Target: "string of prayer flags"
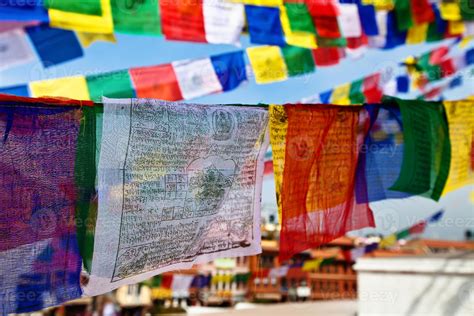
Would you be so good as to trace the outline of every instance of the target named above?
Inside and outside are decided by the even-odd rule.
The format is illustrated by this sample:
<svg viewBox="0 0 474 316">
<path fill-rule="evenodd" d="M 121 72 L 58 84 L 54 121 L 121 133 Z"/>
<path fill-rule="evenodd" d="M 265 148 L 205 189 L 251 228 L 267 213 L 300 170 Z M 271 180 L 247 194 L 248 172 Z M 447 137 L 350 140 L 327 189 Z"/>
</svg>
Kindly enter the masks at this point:
<svg viewBox="0 0 474 316">
<path fill-rule="evenodd" d="M 403 192 L 422 195 L 430 198 L 436 201 L 440 198 L 449 174 L 451 155 L 451 148 L 449 136 L 449 130 L 444 107 L 442 103 L 416 101 L 406 101 L 394 98 L 387 98 L 385 102 L 391 102 L 397 104 L 401 112 L 403 124 L 404 146 L 403 160 L 399 177 L 390 189 Z"/>
<path fill-rule="evenodd" d="M 85 289 L 86 294 L 93 295 L 107 292 L 122 285 L 137 282 L 166 271 L 189 268 L 194 264 L 207 262 L 219 258 L 254 255 L 261 252 L 260 237 L 260 199 L 263 176 L 263 161 L 268 143 L 266 130 L 268 122 L 268 113 L 264 108 L 235 106 L 212 106 L 172 103 L 156 100 L 125 99 L 121 100 L 105 99 L 101 150 L 98 170 L 99 196 L 96 227 L 102 227 L 95 232 L 92 265 L 89 282 Z"/>
<path fill-rule="evenodd" d="M 354 199 L 355 177 L 358 153 L 358 147 L 362 144 L 357 130 L 363 130 L 365 119 L 359 115 L 360 107 L 341 107 L 323 106 L 313 107 L 301 105 L 284 106 L 287 117 L 286 146 L 281 193 L 282 217 L 282 227 L 280 235 L 280 257 L 282 261 L 288 259 L 293 255 L 309 248 L 323 244 L 343 235 L 348 231 L 366 227 L 374 226 L 373 214 L 366 203 L 358 205 Z"/>
<path fill-rule="evenodd" d="M 0 214 L 0 233 L 2 240 L 0 247 L 0 273 L 2 281 L 0 292 L 0 310 L 4 313 L 25 313 L 60 304 L 80 297 L 82 293 L 79 281 L 81 268 L 81 263 L 76 236 L 74 218 L 76 201 L 75 170 L 76 146 L 81 118 L 81 110 L 70 106 L 50 105 L 10 101 L 6 99 L 0 107 L 0 124 L 2 128 L 2 143 L 0 150 L 2 176 L 0 180 L 0 199 L 2 207 Z"/>
<path fill-rule="evenodd" d="M 73 32 L 55 28 L 51 28 L 44 24 L 40 25 L 27 27 L 25 30 L 29 37 L 37 54 L 39 57 L 44 67 L 49 67 L 83 56 L 83 50 L 76 36 Z M 57 49 L 57 45 L 61 45 L 61 49 Z"/>
</svg>

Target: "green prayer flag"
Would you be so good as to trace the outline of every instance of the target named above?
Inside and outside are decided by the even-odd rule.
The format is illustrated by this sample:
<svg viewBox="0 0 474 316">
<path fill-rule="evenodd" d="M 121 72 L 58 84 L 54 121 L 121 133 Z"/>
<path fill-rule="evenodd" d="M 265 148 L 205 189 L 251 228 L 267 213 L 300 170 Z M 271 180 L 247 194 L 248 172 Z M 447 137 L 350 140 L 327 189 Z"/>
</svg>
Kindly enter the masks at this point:
<svg viewBox="0 0 474 316">
<path fill-rule="evenodd" d="M 444 107 L 441 102 L 430 102 L 415 100 L 403 100 L 395 98 L 384 98 L 384 102 L 394 102 L 399 106 L 402 117 L 403 130 L 404 136 L 404 146 L 403 159 L 400 173 L 398 178 L 390 189 L 392 190 L 422 195 L 438 201 L 444 188 L 449 173 L 451 154 L 451 145 L 450 145 L 448 124 Z"/>
<path fill-rule="evenodd" d="M 411 9 L 411 5 L 410 0 L 395 0 L 395 10 L 398 29 L 401 31 L 406 31 L 413 26 L 413 22 Z"/>
<path fill-rule="evenodd" d="M 101 102 L 102 96 L 113 98 L 130 98 L 135 97 L 135 93 L 132 84 L 130 76 L 128 70 L 123 70 L 114 72 L 96 75 L 88 76 L 87 75 L 86 80 L 91 100 L 97 102 Z"/>
<path fill-rule="evenodd" d="M 430 64 L 430 62 L 431 52 L 423 54 L 419 57 L 417 61 L 417 65 L 421 71 L 422 70 L 426 75 L 427 79 L 431 82 L 431 81 L 435 81 L 441 79 L 441 67 L 438 65 L 434 65 Z"/>
<path fill-rule="evenodd" d="M 462 18 L 465 21 L 474 21 L 474 1 L 472 0 L 459 0 L 460 9 Z"/>
<path fill-rule="evenodd" d="M 306 4 L 302 3 L 285 3 L 285 5 L 290 24 L 291 30 L 294 31 L 299 31 L 311 33 L 316 35 L 316 33 L 312 18 L 307 8 Z"/>
<path fill-rule="evenodd" d="M 159 4 L 159 0 L 142 0 L 138 1 L 122 0 L 111 0 L 112 13 L 114 25 L 114 29 L 119 32 L 137 34 L 149 34 L 154 35 L 161 34 L 161 28 Z"/>
<path fill-rule="evenodd" d="M 101 16 L 102 12 L 101 0 L 44 0 L 44 6 L 49 9 L 55 9 L 68 12 L 79 13 L 88 15 L 92 15 Z"/>
<path fill-rule="evenodd" d="M 351 104 L 361 104 L 365 102 L 365 97 L 362 90 L 363 83 L 363 79 L 359 79 L 359 80 L 352 82 L 351 85 L 349 94 L 349 98 L 351 102 Z"/>
<path fill-rule="evenodd" d="M 397 232 L 396 235 L 397 240 L 404 239 L 410 235 L 409 230 L 410 229 L 404 229 L 404 230 Z"/>
<path fill-rule="evenodd" d="M 329 257 L 331 258 L 326 258 L 321 262 L 321 266 L 329 264 L 331 264 L 335 261 L 336 257 Z"/>
<path fill-rule="evenodd" d="M 83 119 L 81 120 L 80 131 L 78 136 L 75 166 L 75 178 L 77 189 L 77 199 L 75 216 L 78 245 L 86 271 L 90 272 L 92 261 L 94 242 L 95 226 L 97 214 L 96 177 L 97 164 L 96 153 L 97 138 L 96 127 L 96 113 L 104 110 L 100 107 L 82 107 L 83 113 Z"/>
<path fill-rule="evenodd" d="M 429 42 L 434 42 L 442 40 L 444 38 L 444 34 L 440 33 L 438 30 L 437 23 L 435 22 L 433 22 L 429 24 L 427 34 L 426 41 Z"/>
<path fill-rule="evenodd" d="M 290 46 L 281 47 L 283 54 L 288 71 L 289 76 L 293 76 L 312 72 L 314 71 L 315 65 L 312 54 L 310 49 L 300 47 Z"/>
</svg>

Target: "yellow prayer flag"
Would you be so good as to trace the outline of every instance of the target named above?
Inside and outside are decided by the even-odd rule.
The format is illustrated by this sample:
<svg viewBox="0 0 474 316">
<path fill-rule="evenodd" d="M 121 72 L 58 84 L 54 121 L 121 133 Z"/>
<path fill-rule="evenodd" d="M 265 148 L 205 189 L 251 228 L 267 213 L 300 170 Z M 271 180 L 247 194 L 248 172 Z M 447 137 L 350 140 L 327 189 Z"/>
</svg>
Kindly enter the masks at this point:
<svg viewBox="0 0 474 316">
<path fill-rule="evenodd" d="M 80 42 L 83 47 L 88 47 L 93 43 L 97 41 L 101 41 L 115 43 L 117 42 L 114 34 L 113 33 L 109 34 L 91 33 L 81 32 L 77 32 L 76 34 Z"/>
<path fill-rule="evenodd" d="M 276 46 L 259 46 L 257 47 L 251 47 L 247 49 L 247 54 L 249 58 L 251 66 L 253 70 L 257 84 L 262 84 L 286 80 L 288 77 L 286 64 L 281 52 L 280 47 Z"/>
<path fill-rule="evenodd" d="M 320 258 L 321 259 L 308 260 L 304 262 L 302 269 L 304 271 L 318 270 L 320 266 L 324 259 Z"/>
<path fill-rule="evenodd" d="M 441 2 L 439 7 L 441 16 L 443 20 L 454 21 L 458 21 L 462 19 L 460 8 L 459 4 L 456 2 Z"/>
<path fill-rule="evenodd" d="M 341 85 L 334 88 L 332 92 L 330 102 L 331 104 L 340 105 L 349 105 L 351 104 L 349 96 L 350 93 L 351 83 L 348 83 Z"/>
<path fill-rule="evenodd" d="M 449 21 L 448 23 L 449 33 L 452 35 L 460 35 L 464 34 L 465 30 L 465 25 L 463 21 Z"/>
<path fill-rule="evenodd" d="M 151 291 L 151 296 L 153 300 L 162 299 L 167 299 L 172 298 L 172 290 L 170 289 L 159 287 L 161 288 L 153 288 Z"/>
<path fill-rule="evenodd" d="M 396 234 L 392 234 L 387 236 L 382 239 L 379 245 L 379 248 L 389 248 L 393 246 L 397 243 L 397 238 Z"/>
<path fill-rule="evenodd" d="M 50 21 L 50 25 L 54 27 L 89 33 L 113 33 L 113 23 L 110 0 L 101 0 L 102 12 L 101 16 L 81 14 L 82 13 L 67 12 L 55 9 L 48 10 Z"/>
<path fill-rule="evenodd" d="M 272 152 L 274 179 L 277 201 L 279 223 L 282 224 L 281 192 L 282 188 L 283 174 L 285 161 L 286 143 L 286 137 L 288 125 L 286 112 L 284 106 L 280 105 L 270 105 L 269 110 L 270 139 Z"/>
<path fill-rule="evenodd" d="M 468 45 L 470 41 L 474 39 L 474 36 L 470 35 L 472 36 L 467 36 L 463 38 L 462 39 L 460 43 L 459 44 L 460 47 L 462 48 L 466 48 Z"/>
<path fill-rule="evenodd" d="M 446 101 L 444 104 L 448 121 L 449 129 L 449 134 L 451 145 L 451 160 L 449 174 L 443 193 L 444 194 L 455 190 L 469 184 L 474 184 L 474 172 L 471 168 L 471 153 L 474 134 L 474 101 Z"/>
<path fill-rule="evenodd" d="M 28 85 L 31 92 L 32 97 L 61 97 L 74 99 L 79 100 L 90 100 L 89 92 L 87 86 L 86 80 L 84 76 L 77 76 L 73 77 L 69 77 L 32 82 Z"/>
<path fill-rule="evenodd" d="M 287 11 L 285 6 L 280 6 L 280 18 L 282 26 L 283 31 L 285 35 L 285 40 L 288 45 L 297 46 L 306 48 L 311 49 L 317 48 L 316 37 L 315 35 L 307 32 L 292 31 L 288 15 L 287 16 Z"/>
<path fill-rule="evenodd" d="M 422 43 L 426 41 L 427 33 L 429 25 L 428 23 L 424 23 L 420 24 L 417 24 L 412 27 L 408 30 L 406 41 L 407 44 L 415 44 Z"/>
</svg>

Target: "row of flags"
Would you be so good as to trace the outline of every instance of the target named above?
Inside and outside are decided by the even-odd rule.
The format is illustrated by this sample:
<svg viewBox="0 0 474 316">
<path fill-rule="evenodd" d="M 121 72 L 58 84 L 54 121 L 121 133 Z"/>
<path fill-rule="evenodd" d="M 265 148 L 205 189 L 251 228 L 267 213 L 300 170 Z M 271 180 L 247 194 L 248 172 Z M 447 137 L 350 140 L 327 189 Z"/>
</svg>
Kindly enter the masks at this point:
<svg viewBox="0 0 474 316">
<path fill-rule="evenodd" d="M 290 77 L 312 73 L 319 67 L 329 66 L 339 62 L 343 55 L 340 48 L 318 48 L 313 50 L 294 46 L 258 46 L 249 48 L 245 51 L 237 51 L 194 60 L 184 60 L 155 66 L 137 67 L 107 73 L 50 79 L 31 82 L 27 85 L 0 88 L 0 92 L 14 95 L 36 97 L 53 96 L 100 102 L 102 96 L 125 98 L 154 98 L 171 101 L 186 100 L 235 89 L 253 77 L 258 84 L 263 84 L 285 80 Z M 451 75 L 464 68 L 474 64 L 474 48 L 465 50 L 464 53 L 453 56 L 448 55 L 449 47 L 442 46 L 415 58 L 408 64 L 403 64 L 408 70 L 409 76 L 401 75 L 396 78 L 388 78 L 383 74 L 383 70 L 356 81 L 338 86 L 319 95 L 302 100 L 304 102 L 342 104 L 354 104 L 366 102 L 379 102 L 382 94 L 406 93 L 412 89 L 424 89 L 427 84 Z M 7 57 L 5 64 L 12 61 Z M 432 72 L 436 72 L 437 76 L 433 77 Z M 4 62 L 0 58 L 0 65 Z"/>
<path fill-rule="evenodd" d="M 376 226 L 369 202 L 418 195 L 438 201 L 443 194 L 473 183 L 474 117 L 473 101 L 433 102 L 387 98 L 381 103 L 350 106 L 288 104 L 284 105 L 204 105 L 175 103 L 150 99 L 105 99 L 105 104 L 63 99 L 31 99 L 3 95 L 0 101 L 0 125 L 2 129 L 0 152 L 0 198 L 2 205 L 0 216 L 0 274 L 2 281 L 0 292 L 0 310 L 5 313 L 35 311 L 86 295 L 99 295 L 123 285 L 141 282 L 155 275 L 219 259 L 254 255 L 261 252 L 260 227 L 260 204 L 265 155 L 270 141 L 272 148 L 276 196 L 281 220 L 280 247 L 281 263 L 304 250 L 322 245 L 353 230 Z M 420 232 L 425 224 L 418 224 L 407 233 Z M 21 300 L 27 293 L 34 293 L 35 300 Z M 231 267 L 233 262 L 223 260 L 222 267 Z M 216 282 L 229 281 L 225 273 Z M 321 263 L 310 262 L 311 270 Z"/>
<path fill-rule="evenodd" d="M 175 40 L 224 44 L 237 44 L 242 31 L 248 32 L 252 43 L 271 45 L 292 45 L 311 48 L 329 46 L 351 46 L 349 42 L 369 37 L 370 46 L 391 47 L 406 43 L 411 44 L 468 34 L 472 35 L 474 15 L 470 3 L 465 1 L 445 1 L 433 3 L 427 0 L 378 1 L 362 0 L 300 0 L 202 0 L 190 2 L 183 0 L 171 1 L 159 1 L 147 0 L 131 2 L 127 0 L 90 0 L 83 3 L 68 0 L 56 1 L 5 1 L 2 5 L 1 21 L 35 21 L 47 23 L 52 27 L 94 34 L 106 34 L 121 33 L 155 35 L 163 34 L 168 40 Z"/>
</svg>

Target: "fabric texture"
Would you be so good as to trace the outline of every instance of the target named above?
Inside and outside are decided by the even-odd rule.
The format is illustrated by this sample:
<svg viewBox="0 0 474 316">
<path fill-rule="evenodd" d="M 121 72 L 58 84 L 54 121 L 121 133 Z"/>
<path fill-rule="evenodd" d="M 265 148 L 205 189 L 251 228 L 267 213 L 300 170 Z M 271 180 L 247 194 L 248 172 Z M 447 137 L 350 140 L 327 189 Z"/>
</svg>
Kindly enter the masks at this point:
<svg viewBox="0 0 474 316">
<path fill-rule="evenodd" d="M 79 282 L 81 263 L 75 231 L 74 219 L 77 191 L 74 171 L 76 155 L 76 146 L 82 114 L 80 109 L 66 106 L 48 106 L 40 104 L 18 102 L 0 106 L 0 125 L 2 133 L 0 148 L 0 168 L 2 172 L 0 179 L 0 237 L 0 312 L 5 313 L 25 313 L 56 305 L 80 297 L 82 293 Z"/>
<path fill-rule="evenodd" d="M 92 295 L 107 292 L 122 285 L 139 282 L 159 273 L 179 269 L 190 268 L 193 264 L 206 262 L 219 258 L 254 255 L 260 252 L 260 203 L 263 174 L 263 161 L 268 143 L 266 132 L 268 114 L 265 109 L 253 107 L 213 106 L 172 103 L 155 100 L 109 100 L 105 99 L 102 140 L 98 172 L 99 202 L 96 227 L 94 249 L 90 279 L 84 292 Z"/>
<path fill-rule="evenodd" d="M 286 137 L 286 148 L 281 197 L 283 213 L 280 240 L 280 260 L 288 259 L 293 255 L 306 249 L 326 243 L 352 230 L 374 226 L 373 215 L 367 203 L 357 204 L 355 198 L 355 179 L 359 148 L 365 135 L 359 131 L 365 131 L 367 119 L 362 116 L 360 107 L 348 107 L 289 105 L 285 107 L 288 118 L 288 127 Z"/>
</svg>

